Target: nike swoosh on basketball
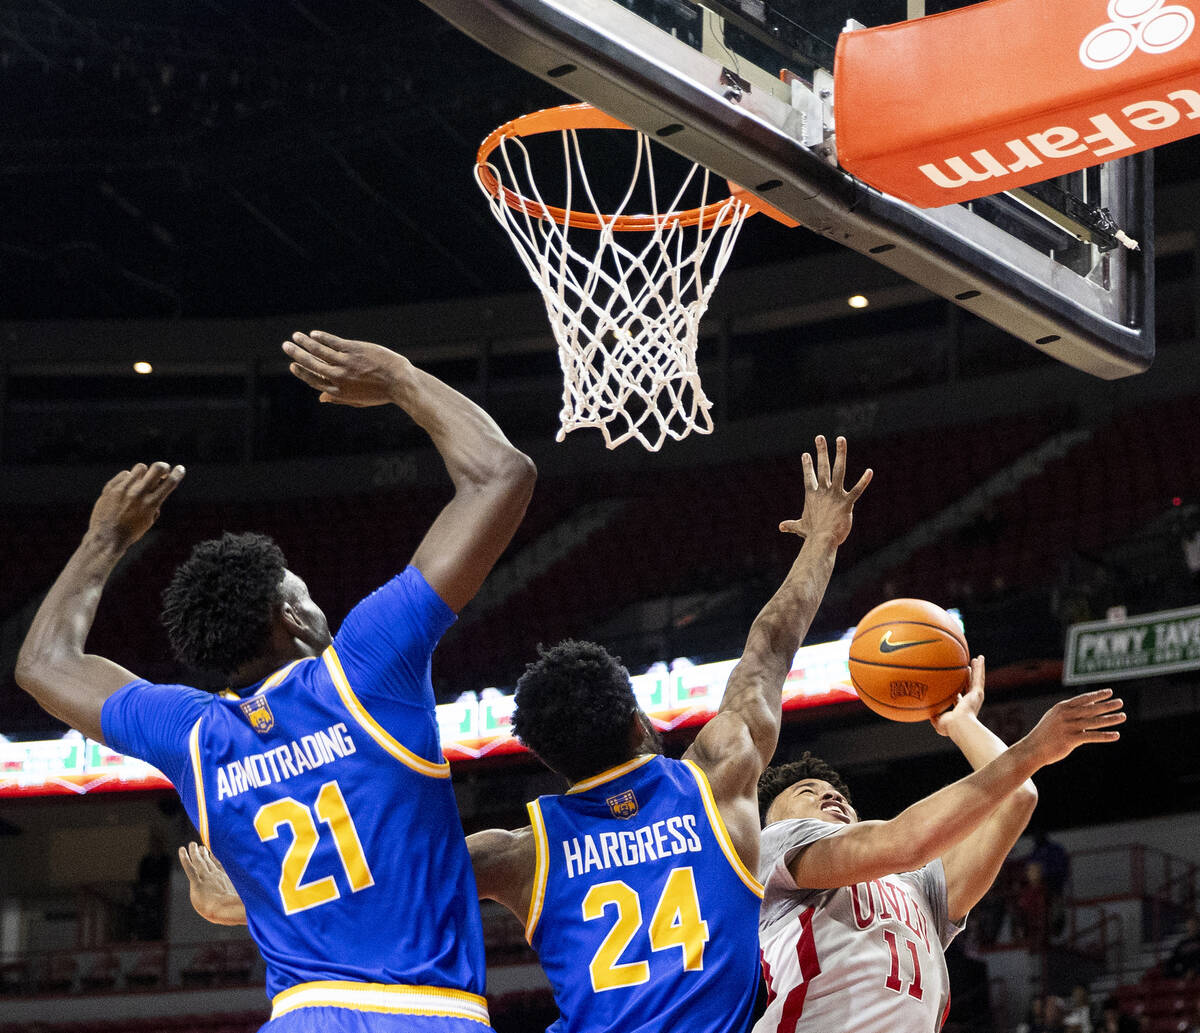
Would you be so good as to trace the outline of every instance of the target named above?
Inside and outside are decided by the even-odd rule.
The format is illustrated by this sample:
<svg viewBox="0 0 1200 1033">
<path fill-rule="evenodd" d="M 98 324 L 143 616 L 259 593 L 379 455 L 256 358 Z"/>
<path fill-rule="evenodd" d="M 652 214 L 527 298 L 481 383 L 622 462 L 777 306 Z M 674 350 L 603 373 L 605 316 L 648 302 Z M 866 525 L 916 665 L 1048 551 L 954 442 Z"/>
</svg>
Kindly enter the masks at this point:
<svg viewBox="0 0 1200 1033">
<path fill-rule="evenodd" d="M 939 640 L 934 639 L 928 640 L 918 640 L 892 643 L 890 639 L 892 633 L 889 629 L 881 639 L 879 645 L 879 651 L 882 653 L 890 653 L 914 646 L 933 643 Z"/>
</svg>

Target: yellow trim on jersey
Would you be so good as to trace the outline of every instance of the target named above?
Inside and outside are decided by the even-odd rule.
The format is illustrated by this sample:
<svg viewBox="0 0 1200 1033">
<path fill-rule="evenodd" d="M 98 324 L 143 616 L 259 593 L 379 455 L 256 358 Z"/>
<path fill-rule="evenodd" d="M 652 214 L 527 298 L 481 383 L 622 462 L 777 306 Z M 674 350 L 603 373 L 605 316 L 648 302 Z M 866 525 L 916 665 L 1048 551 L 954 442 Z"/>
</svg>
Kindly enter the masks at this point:
<svg viewBox="0 0 1200 1033">
<path fill-rule="evenodd" d="M 369 1012 L 446 1017 L 472 1020 L 490 1027 L 487 1003 L 483 997 L 464 991 L 442 987 L 339 981 L 316 981 L 294 985 L 272 998 L 272 1020 L 298 1009 L 312 1007 L 335 1007 Z"/>
<path fill-rule="evenodd" d="M 189 750 L 192 764 L 199 823 L 198 829 L 202 842 L 206 847 L 210 847 L 207 811 L 201 765 L 199 746 L 199 730 L 202 718 L 194 724 L 189 736 Z"/>
<path fill-rule="evenodd" d="M 435 778 L 450 778 L 450 767 L 448 762 L 435 763 L 427 760 L 410 751 L 395 739 L 372 718 L 355 695 L 351 687 L 332 644 L 323 652 L 323 659 L 344 705 L 350 714 L 381 747 L 399 761 L 420 774 Z"/>
<path fill-rule="evenodd" d="M 613 780 L 643 765 L 658 756 L 657 754 L 648 754 L 637 757 L 618 766 L 607 770 L 575 784 L 568 790 L 566 795 L 570 795 L 584 792 L 604 783 Z"/>
<path fill-rule="evenodd" d="M 764 897 L 764 887 L 746 867 L 739 856 L 730 838 L 705 773 L 694 761 L 684 759 L 683 763 L 692 771 L 700 790 L 712 829 L 722 849 L 735 872 L 747 887 L 759 898 Z"/>
<path fill-rule="evenodd" d="M 307 657 L 305 658 L 298 658 L 277 671 L 267 678 L 259 689 L 254 694 L 254 695 L 267 690 L 276 685 L 291 672 L 294 667 L 304 659 L 312 659 Z"/>
<path fill-rule="evenodd" d="M 530 816 L 536 851 L 535 869 L 528 913 L 525 929 L 526 940 L 531 943 L 544 905 L 549 861 L 548 841 L 539 801 L 535 800 L 527 802 L 527 809 Z"/>
<path fill-rule="evenodd" d="M 314 659 L 311 657 L 303 657 L 293 661 L 269 676 L 253 695 L 256 695 L 278 684 L 301 660 Z M 239 701 L 244 698 L 232 689 L 226 687 L 218 695 L 223 699 L 233 701 Z"/>
</svg>

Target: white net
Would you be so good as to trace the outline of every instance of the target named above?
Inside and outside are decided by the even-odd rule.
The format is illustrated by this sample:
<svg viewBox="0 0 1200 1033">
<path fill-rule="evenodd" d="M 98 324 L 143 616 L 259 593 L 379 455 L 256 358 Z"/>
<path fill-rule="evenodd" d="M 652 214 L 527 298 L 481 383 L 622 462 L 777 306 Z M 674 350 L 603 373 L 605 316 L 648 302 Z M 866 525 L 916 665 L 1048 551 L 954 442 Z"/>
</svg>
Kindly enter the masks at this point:
<svg viewBox="0 0 1200 1033">
<path fill-rule="evenodd" d="M 699 325 L 750 208 L 732 196 L 708 202 L 710 173 L 695 164 L 660 209 L 650 139 L 636 132 L 637 150 L 630 184 L 616 203 L 600 206 L 588 178 L 576 129 L 561 130 L 565 200 L 560 209 L 542 199 L 525 142 L 517 136 L 504 137 L 486 165 L 499 186 L 494 192 L 475 169 L 494 215 L 513 240 L 524 265 L 542 294 L 556 341 L 565 381 L 558 439 L 581 427 L 599 428 L 610 450 L 634 437 L 655 452 L 666 439 L 712 431 L 711 403 L 702 390 L 696 359 Z M 704 217 L 691 227 L 675 216 L 682 203 L 697 194 Z M 629 228 L 632 205 L 645 204 L 651 211 L 636 216 L 635 230 Z M 518 209 L 505 202 L 505 188 L 520 201 Z"/>
</svg>

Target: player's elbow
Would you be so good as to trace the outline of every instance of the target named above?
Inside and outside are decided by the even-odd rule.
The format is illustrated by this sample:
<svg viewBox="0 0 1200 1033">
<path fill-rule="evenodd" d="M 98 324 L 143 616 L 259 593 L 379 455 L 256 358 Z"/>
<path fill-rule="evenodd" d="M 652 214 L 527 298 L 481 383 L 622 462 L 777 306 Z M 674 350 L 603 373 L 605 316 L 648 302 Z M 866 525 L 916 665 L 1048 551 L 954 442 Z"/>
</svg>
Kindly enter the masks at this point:
<svg viewBox="0 0 1200 1033">
<path fill-rule="evenodd" d="M 537 475 L 536 466 L 528 456 L 505 441 L 488 460 L 483 475 L 477 482 L 479 489 L 492 494 L 499 493 L 506 497 L 528 499 L 532 494 Z"/>
<path fill-rule="evenodd" d="M 1013 791 L 1011 805 L 1028 821 L 1036 808 L 1038 801 L 1038 792 L 1033 782 L 1029 780 Z"/>
<path fill-rule="evenodd" d="M 537 478 L 537 469 L 533 460 L 526 454 L 512 447 L 504 462 L 504 478 L 515 486 L 527 493 L 531 493 Z"/>
<path fill-rule="evenodd" d="M 42 689 L 47 679 L 47 673 L 53 664 L 53 657 L 48 651 L 40 647 L 28 637 L 19 651 L 14 671 L 14 678 L 19 687 L 36 699 L 40 699 Z"/>
</svg>

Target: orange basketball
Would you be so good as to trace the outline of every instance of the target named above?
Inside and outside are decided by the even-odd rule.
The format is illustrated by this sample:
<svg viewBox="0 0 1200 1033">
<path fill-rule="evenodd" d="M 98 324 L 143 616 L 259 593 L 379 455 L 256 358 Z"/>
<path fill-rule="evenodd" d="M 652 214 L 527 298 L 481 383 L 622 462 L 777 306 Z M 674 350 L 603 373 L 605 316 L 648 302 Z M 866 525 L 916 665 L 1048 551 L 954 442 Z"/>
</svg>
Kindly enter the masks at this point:
<svg viewBox="0 0 1200 1033">
<path fill-rule="evenodd" d="M 936 604 L 916 599 L 895 599 L 875 607 L 860 621 L 850 646 L 849 668 L 852 682 L 864 704 L 882 716 L 899 722 L 918 722 L 952 707 L 957 694 L 966 690 L 969 680 L 970 653 L 961 629 L 953 617 Z"/>
</svg>

